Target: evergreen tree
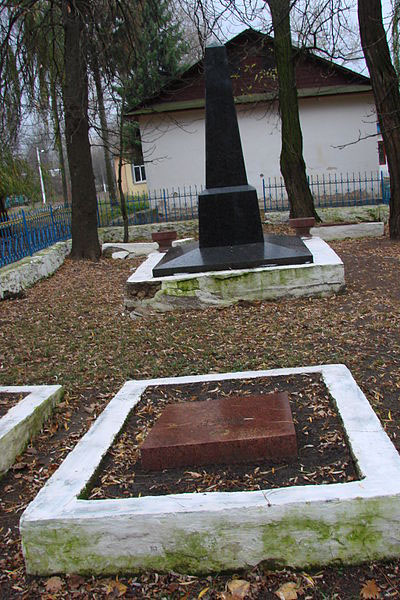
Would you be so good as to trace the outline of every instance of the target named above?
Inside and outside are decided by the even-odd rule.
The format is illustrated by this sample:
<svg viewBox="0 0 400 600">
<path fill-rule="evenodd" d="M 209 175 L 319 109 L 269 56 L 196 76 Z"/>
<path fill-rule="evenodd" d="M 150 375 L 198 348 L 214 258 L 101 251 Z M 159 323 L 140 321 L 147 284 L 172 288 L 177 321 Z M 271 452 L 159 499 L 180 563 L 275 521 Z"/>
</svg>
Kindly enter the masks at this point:
<svg viewBox="0 0 400 600">
<path fill-rule="evenodd" d="M 171 9 L 171 3 L 167 0 L 148 0 L 143 4 L 141 19 L 146 25 L 140 33 L 130 58 L 129 69 L 125 70 L 126 64 L 121 63 L 122 69 L 120 70 L 121 84 L 119 92 L 124 101 L 123 111 L 128 111 L 144 101 L 157 95 L 161 89 L 184 69 L 182 59 L 187 49 L 187 45 L 184 39 L 184 35 L 175 19 Z M 141 155 L 140 141 L 138 125 L 134 123 L 125 123 L 123 136 L 124 144 L 123 153 L 132 156 L 137 160 Z M 120 45 L 120 52 L 124 52 L 124 48 Z"/>
<path fill-rule="evenodd" d="M 177 76 L 184 67 L 181 61 L 187 49 L 183 34 L 172 13 L 170 1 L 164 0 L 146 0 L 141 4 L 140 19 L 136 21 L 145 25 L 136 32 L 136 43 L 127 49 L 123 35 L 121 39 L 119 27 L 116 28 L 114 36 L 115 59 L 119 78 L 119 85 L 117 89 L 122 106 L 119 112 L 119 142 L 118 187 L 124 226 L 124 241 L 128 242 L 128 218 L 122 186 L 122 167 L 124 163 L 142 163 L 143 159 L 138 122 L 124 121 L 124 114 L 146 99 L 153 97 L 172 79 Z"/>
</svg>

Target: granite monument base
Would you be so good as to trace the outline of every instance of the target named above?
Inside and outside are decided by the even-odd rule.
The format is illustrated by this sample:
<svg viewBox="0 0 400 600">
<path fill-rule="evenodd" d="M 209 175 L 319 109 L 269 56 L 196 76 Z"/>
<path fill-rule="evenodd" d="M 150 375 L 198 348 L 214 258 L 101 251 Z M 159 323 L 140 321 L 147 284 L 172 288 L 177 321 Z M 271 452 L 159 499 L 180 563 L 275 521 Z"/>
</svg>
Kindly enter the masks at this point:
<svg viewBox="0 0 400 600">
<path fill-rule="evenodd" d="M 143 468 L 150 470 L 159 470 L 187 466 L 196 466 L 212 464 L 235 464 L 266 460 L 293 459 L 297 457 L 296 436 L 287 391 L 260 395 L 227 397 L 198 402 L 187 402 L 168 405 L 152 428 L 141 447 L 141 459 Z"/>
<path fill-rule="evenodd" d="M 200 193 L 198 209 L 199 215 L 199 244 L 200 248 L 259 243 L 263 243 L 263 233 L 257 195 L 255 188 L 249 185 L 237 185 L 207 189 Z"/>
<path fill-rule="evenodd" d="M 196 243 L 170 249 L 153 269 L 153 277 L 162 277 L 182 273 L 202 273 L 212 271 L 220 271 L 240 269 L 248 269 L 265 266 L 273 266 L 307 264 L 313 262 L 313 256 L 301 238 L 294 236 L 277 235 L 271 234 L 264 237 L 263 243 L 256 243 L 237 245 L 230 245 L 214 247 L 201 247 Z"/>
<path fill-rule="evenodd" d="M 201 310 L 213 306 L 228 306 L 241 301 L 268 300 L 275 300 L 283 298 L 296 298 L 302 296 L 325 296 L 341 292 L 345 288 L 344 266 L 338 255 L 320 238 L 310 238 L 303 241 L 313 256 L 313 263 L 275 266 L 265 266 L 249 269 L 212 270 L 198 273 L 179 273 L 163 277 L 154 277 L 153 270 L 163 257 L 162 253 L 154 252 L 136 270 L 128 279 L 125 286 L 124 307 L 131 318 L 174 310 Z"/>
</svg>

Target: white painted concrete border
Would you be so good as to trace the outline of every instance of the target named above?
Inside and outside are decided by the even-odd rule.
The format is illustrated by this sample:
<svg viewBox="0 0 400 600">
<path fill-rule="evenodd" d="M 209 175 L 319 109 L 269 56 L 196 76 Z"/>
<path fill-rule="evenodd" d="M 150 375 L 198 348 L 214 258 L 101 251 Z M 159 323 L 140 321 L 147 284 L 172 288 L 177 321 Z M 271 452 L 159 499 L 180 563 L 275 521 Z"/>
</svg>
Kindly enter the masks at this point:
<svg viewBox="0 0 400 600">
<path fill-rule="evenodd" d="M 40 280 L 53 274 L 63 263 L 71 248 L 71 240 L 63 242 L 59 242 L 47 248 L 36 253 L 32 256 L 26 257 L 14 263 L 0 268 L 0 299 L 16 296 L 26 289 L 30 287 Z"/>
<path fill-rule="evenodd" d="M 344 267 L 340 258 L 325 241 L 317 237 L 302 239 L 313 255 L 314 263 L 299 265 L 274 266 L 249 269 L 203 272 L 205 273 L 180 274 L 163 277 L 153 277 L 152 269 L 165 254 L 157 252 L 151 254 L 128 279 L 126 285 L 124 303 L 126 309 L 133 316 L 154 312 L 161 312 L 178 309 L 199 309 L 214 305 L 228 305 L 243 300 L 271 300 L 280 298 L 318 295 L 322 296 L 340 292 L 344 287 Z"/>
<path fill-rule="evenodd" d="M 318 366 L 195 376 L 127 382 L 24 512 L 20 522 L 23 550 L 28 573 L 45 575 L 59 572 L 96 574 L 148 570 L 166 571 L 171 570 L 196 573 L 242 568 L 266 561 L 276 565 L 288 565 L 302 568 L 336 561 L 350 563 L 400 556 L 400 458 L 367 400 L 345 365 Z M 292 487 L 246 492 L 180 494 L 164 496 L 103 500 L 79 499 L 130 412 L 147 386 L 299 374 L 320 372 L 337 406 L 361 477 L 359 481 L 326 485 Z"/>
<path fill-rule="evenodd" d="M 384 222 L 362 222 L 364 223 L 346 224 L 338 224 L 330 226 L 324 226 L 314 227 L 310 229 L 311 235 L 318 237 L 326 241 L 351 238 L 372 237 L 380 237 L 384 235 Z"/>
<path fill-rule="evenodd" d="M 54 406 L 61 400 L 63 393 L 62 386 L 58 385 L 39 385 L 35 386 L 0 386 L 0 392 L 7 393 L 28 393 L 28 395 L 10 409 L 0 420 L 0 475 L 4 474 L 14 462 L 16 457 L 22 452 L 30 440 L 41 428 L 43 424 L 52 412 Z"/>
</svg>

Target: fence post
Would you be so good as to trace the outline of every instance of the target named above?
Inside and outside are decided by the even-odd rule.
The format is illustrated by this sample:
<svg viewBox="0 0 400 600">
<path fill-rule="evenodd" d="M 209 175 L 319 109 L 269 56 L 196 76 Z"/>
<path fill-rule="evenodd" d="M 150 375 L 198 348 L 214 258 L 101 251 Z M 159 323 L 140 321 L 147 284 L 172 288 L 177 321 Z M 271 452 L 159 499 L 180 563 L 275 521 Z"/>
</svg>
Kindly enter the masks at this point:
<svg viewBox="0 0 400 600">
<path fill-rule="evenodd" d="M 52 223 L 53 233 L 53 237 L 54 241 L 57 241 L 57 233 L 54 218 L 52 207 L 50 204 L 50 214 Z"/>
<path fill-rule="evenodd" d="M 164 188 L 163 189 L 163 197 L 164 205 L 165 217 L 165 221 L 168 222 L 168 214 L 167 207 L 166 196 L 166 192 Z"/>
<path fill-rule="evenodd" d="M 264 213 L 266 213 L 267 210 L 266 205 L 266 199 L 265 184 L 265 180 L 263 176 L 262 180 L 262 184 L 263 198 L 264 209 Z"/>
<path fill-rule="evenodd" d="M 28 229 L 26 220 L 25 213 L 23 209 L 21 209 L 21 210 L 23 221 L 24 228 L 27 242 L 27 244 L 30 256 L 33 254 L 31 245 L 30 232 Z"/>
<path fill-rule="evenodd" d="M 97 221 L 98 227 L 101 227 L 100 215 L 99 208 L 99 199 L 100 198 L 96 197 L 96 203 Z"/>
</svg>

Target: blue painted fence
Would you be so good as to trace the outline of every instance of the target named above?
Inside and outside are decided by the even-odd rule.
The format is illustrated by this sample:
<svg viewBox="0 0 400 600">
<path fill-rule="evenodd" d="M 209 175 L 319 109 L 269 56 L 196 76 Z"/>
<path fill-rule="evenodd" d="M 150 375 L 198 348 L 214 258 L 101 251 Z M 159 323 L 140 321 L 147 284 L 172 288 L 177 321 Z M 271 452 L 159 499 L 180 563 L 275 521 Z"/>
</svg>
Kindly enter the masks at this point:
<svg viewBox="0 0 400 600">
<path fill-rule="evenodd" d="M 0 214 L 0 267 L 7 265 L 59 241 L 68 239 L 71 235 L 71 207 L 48 206 L 34 210 L 21 210 L 13 214 L 9 212 L 8 219 Z M 389 182 L 378 173 L 371 174 L 333 175 L 310 177 L 309 182 L 316 207 L 330 207 L 371 205 L 389 202 L 390 194 Z M 194 186 L 168 190 L 164 189 L 126 198 L 129 224 L 157 223 L 196 219 L 198 215 L 198 193 L 203 190 Z M 266 212 L 289 210 L 285 187 L 282 179 L 263 180 L 263 193 L 259 204 Z M 97 207 L 98 227 L 122 225 L 123 221 L 118 204 L 113 204 L 108 200 L 99 200 Z"/>
<path fill-rule="evenodd" d="M 66 208 L 49 206 L 49 207 L 29 211 L 21 210 L 17 213 L 9 214 L 7 218 L 0 214 L 0 267 L 4 266 L 30 255 L 59 241 L 65 240 L 71 237 L 71 229 L 70 225 L 71 217 L 70 209 Z"/>
<path fill-rule="evenodd" d="M 335 207 L 344 207 L 374 205 L 382 203 L 389 203 L 390 195 L 390 187 L 388 179 L 378 172 L 373 173 L 331 174 L 319 176 L 309 176 L 308 181 L 316 208 Z M 263 180 L 263 203 L 265 212 L 274 211 L 289 211 L 289 205 L 285 187 L 282 177 L 273 179 Z"/>
</svg>

